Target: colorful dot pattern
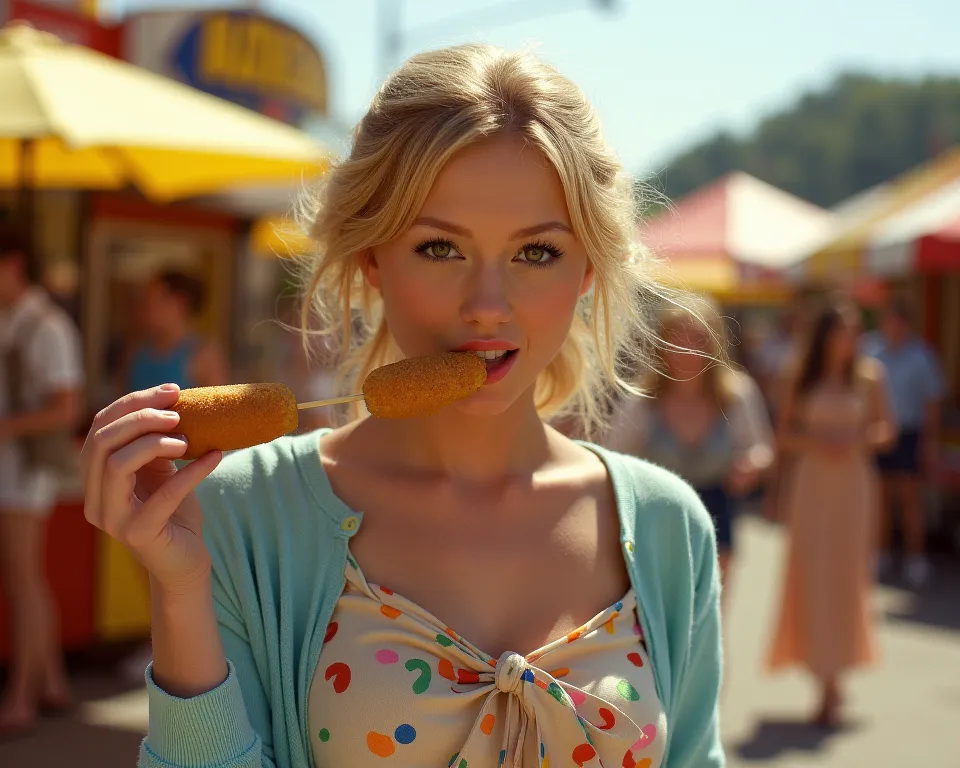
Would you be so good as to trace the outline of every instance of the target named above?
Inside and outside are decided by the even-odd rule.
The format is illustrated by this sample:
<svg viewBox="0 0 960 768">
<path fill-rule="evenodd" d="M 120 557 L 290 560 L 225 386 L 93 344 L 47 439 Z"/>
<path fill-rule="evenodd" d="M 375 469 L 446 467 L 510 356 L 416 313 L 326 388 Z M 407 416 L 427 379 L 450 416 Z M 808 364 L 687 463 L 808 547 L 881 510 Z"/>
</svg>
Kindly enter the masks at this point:
<svg viewBox="0 0 960 768">
<path fill-rule="evenodd" d="M 309 694 L 308 713 L 315 764 L 412 768 L 446 763 L 450 768 L 547 768 L 551 766 L 661 768 L 667 723 L 658 697 L 633 591 L 583 625 L 516 661 L 511 682 L 498 684 L 498 660 L 482 652 L 445 623 L 387 587 L 368 583 L 352 555 L 345 569 L 347 584 L 325 633 L 320 661 Z"/>
</svg>

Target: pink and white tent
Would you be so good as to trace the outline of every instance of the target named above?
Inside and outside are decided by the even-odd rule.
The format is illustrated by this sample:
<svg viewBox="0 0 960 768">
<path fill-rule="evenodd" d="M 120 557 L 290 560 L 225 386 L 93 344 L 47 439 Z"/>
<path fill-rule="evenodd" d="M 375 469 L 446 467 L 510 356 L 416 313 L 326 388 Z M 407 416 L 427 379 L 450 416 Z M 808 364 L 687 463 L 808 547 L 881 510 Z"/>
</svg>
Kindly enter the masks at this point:
<svg viewBox="0 0 960 768">
<path fill-rule="evenodd" d="M 690 288 L 720 295 L 751 294 L 785 286 L 783 271 L 827 235 L 833 214 L 743 172 L 734 172 L 678 200 L 675 205 L 645 225 L 641 232 L 641 238 L 665 264 L 665 278 L 675 280 Z"/>
</svg>

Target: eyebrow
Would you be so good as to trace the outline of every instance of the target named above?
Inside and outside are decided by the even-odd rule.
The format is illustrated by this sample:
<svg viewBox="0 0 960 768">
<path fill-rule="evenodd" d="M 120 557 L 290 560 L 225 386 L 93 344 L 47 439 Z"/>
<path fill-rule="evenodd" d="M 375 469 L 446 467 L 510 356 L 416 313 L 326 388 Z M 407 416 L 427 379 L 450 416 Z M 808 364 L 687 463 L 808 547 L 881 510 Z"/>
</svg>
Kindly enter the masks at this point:
<svg viewBox="0 0 960 768">
<path fill-rule="evenodd" d="M 520 229 L 511 234 L 510 239 L 518 239 L 552 231 L 572 233 L 571 226 L 559 221 L 549 221 L 543 223 Z M 453 223 L 434 217 L 419 217 L 413 222 L 413 226 L 431 226 L 459 236 L 472 238 L 473 234 L 470 230 Z"/>
</svg>

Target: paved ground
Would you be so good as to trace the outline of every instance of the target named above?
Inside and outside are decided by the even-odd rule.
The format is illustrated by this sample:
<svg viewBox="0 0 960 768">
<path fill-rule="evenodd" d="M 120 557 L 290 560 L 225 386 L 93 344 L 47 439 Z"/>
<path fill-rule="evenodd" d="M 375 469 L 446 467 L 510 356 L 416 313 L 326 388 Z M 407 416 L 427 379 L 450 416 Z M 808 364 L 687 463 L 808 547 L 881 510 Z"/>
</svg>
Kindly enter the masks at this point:
<svg viewBox="0 0 960 768">
<path fill-rule="evenodd" d="M 896 768 L 907 765 L 941 768 L 960 767 L 960 561 L 941 563 L 938 582 L 920 598 L 894 585 L 885 586 L 878 595 L 884 663 L 852 679 L 849 691 L 851 724 L 847 730 L 828 736 L 802 722 L 814 704 L 813 689 L 801 674 L 788 674 L 773 679 L 762 676 L 758 670 L 768 637 L 780 574 L 781 542 L 779 529 L 748 519 L 741 524 L 739 568 L 732 589 L 728 629 L 729 651 L 728 685 L 724 700 L 724 732 L 731 768 Z M 128 688 L 111 677 L 109 665 L 90 665 L 77 671 L 77 683 L 84 702 L 73 717 L 45 722 L 34 737 L 0 745 L 0 765 L 4 768 L 128 768 L 134 764 L 146 717 L 143 691 Z"/>
<path fill-rule="evenodd" d="M 769 637 L 780 576 L 782 545 L 780 529 L 748 519 L 741 527 L 740 570 L 732 587 L 729 623 L 728 688 L 724 701 L 724 733 L 731 767 L 895 768 L 908 765 L 944 768 L 960 767 L 960 565 L 955 557 L 939 565 L 938 580 L 920 598 L 894 584 L 883 587 L 876 603 L 880 614 L 882 661 L 877 668 L 856 674 L 849 682 L 848 696 L 851 724 L 846 730 L 829 736 L 803 722 L 816 703 L 814 689 L 800 672 L 771 678 L 761 675 L 760 666 Z"/>
</svg>

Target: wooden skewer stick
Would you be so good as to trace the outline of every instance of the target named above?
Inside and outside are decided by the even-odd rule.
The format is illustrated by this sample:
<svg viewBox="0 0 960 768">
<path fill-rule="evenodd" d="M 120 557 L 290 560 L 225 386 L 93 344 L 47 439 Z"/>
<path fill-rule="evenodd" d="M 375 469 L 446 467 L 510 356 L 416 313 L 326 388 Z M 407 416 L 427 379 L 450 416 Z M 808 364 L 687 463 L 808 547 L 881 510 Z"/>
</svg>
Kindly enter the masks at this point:
<svg viewBox="0 0 960 768">
<path fill-rule="evenodd" d="M 297 405 L 298 410 L 310 409 L 313 408 L 327 406 L 356 401 L 365 399 L 363 394 L 358 394 L 354 395 L 346 396 L 336 398 L 306 402 Z"/>
</svg>

